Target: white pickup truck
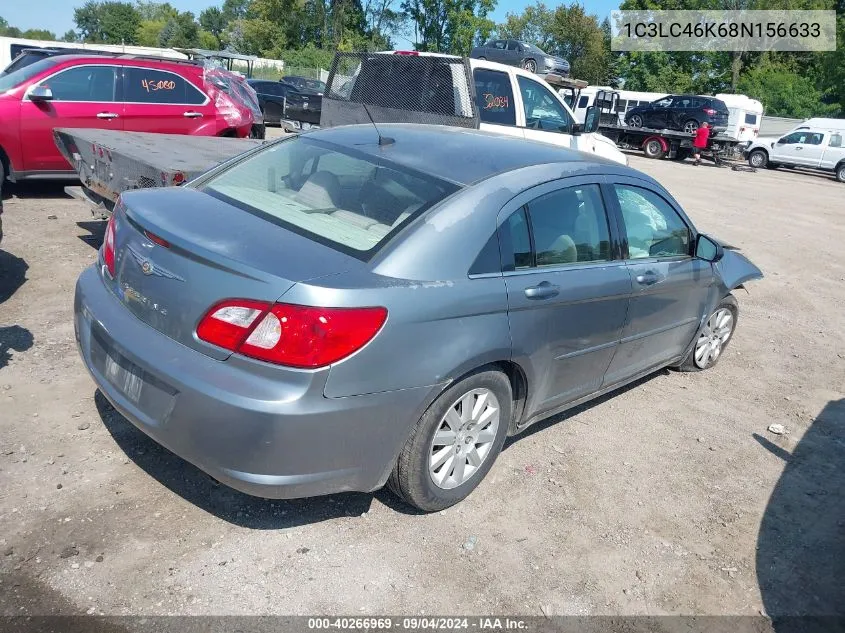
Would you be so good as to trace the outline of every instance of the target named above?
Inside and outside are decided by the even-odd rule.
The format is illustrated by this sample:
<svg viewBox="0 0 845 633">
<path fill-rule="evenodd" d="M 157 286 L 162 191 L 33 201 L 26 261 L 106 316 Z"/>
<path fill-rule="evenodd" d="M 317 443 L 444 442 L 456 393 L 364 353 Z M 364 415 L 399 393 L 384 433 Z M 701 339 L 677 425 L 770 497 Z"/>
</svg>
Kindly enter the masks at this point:
<svg viewBox="0 0 845 633">
<path fill-rule="evenodd" d="M 745 155 L 750 165 L 756 168 L 786 166 L 796 166 L 810 168 L 834 174 L 838 181 L 845 182 L 845 132 L 813 128 L 794 130 L 781 137 L 760 137 L 745 149 Z"/>
</svg>

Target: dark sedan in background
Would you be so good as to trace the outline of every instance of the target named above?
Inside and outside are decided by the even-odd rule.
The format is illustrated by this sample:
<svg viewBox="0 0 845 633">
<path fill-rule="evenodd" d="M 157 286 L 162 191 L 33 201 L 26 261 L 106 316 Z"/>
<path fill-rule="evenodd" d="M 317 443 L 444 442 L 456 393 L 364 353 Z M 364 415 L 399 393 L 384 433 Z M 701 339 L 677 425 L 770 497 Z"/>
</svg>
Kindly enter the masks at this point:
<svg viewBox="0 0 845 633">
<path fill-rule="evenodd" d="M 703 122 L 707 122 L 716 133 L 727 129 L 729 113 L 726 103 L 713 97 L 694 95 L 669 95 L 651 103 L 634 107 L 625 114 L 625 121 L 628 126 L 636 128 L 670 129 L 684 131 L 688 133 L 695 133 Z"/>
<path fill-rule="evenodd" d="M 283 120 L 291 121 L 306 129 L 313 125 L 319 125 L 322 105 L 322 96 L 315 93 L 305 92 L 294 85 L 285 81 L 251 79 L 247 81 L 255 91 L 258 97 L 260 107 L 264 115 L 264 125 L 281 125 Z"/>
<path fill-rule="evenodd" d="M 473 49 L 470 55 L 471 58 L 487 60 L 523 68 L 530 72 L 542 74 L 554 73 L 566 77 L 570 74 L 570 63 L 564 59 L 549 54 L 534 45 L 510 39 L 490 40 L 483 45 Z"/>
</svg>

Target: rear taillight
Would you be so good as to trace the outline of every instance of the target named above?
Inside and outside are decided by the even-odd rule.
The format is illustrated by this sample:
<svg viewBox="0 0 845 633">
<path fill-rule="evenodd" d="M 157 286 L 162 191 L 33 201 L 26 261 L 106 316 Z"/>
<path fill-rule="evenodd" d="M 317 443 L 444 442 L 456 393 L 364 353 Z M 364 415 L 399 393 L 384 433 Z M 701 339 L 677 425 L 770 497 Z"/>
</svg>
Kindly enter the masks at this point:
<svg viewBox="0 0 845 633">
<path fill-rule="evenodd" d="M 103 248 L 103 260 L 110 275 L 114 278 L 115 272 L 115 214 L 113 213 L 108 222 L 105 233 Z"/>
<path fill-rule="evenodd" d="M 303 368 L 317 368 L 339 361 L 359 350 L 375 336 L 386 320 L 387 310 L 381 307 L 349 308 L 327 308 L 285 304 L 274 304 L 238 299 L 225 301 L 211 308 L 197 326 L 197 336 L 202 340 L 240 354 L 275 364 Z"/>
<path fill-rule="evenodd" d="M 718 112 L 714 109 L 710 108 L 704 108 L 703 112 L 704 111 L 707 114 L 711 116 L 713 116 Z"/>
</svg>

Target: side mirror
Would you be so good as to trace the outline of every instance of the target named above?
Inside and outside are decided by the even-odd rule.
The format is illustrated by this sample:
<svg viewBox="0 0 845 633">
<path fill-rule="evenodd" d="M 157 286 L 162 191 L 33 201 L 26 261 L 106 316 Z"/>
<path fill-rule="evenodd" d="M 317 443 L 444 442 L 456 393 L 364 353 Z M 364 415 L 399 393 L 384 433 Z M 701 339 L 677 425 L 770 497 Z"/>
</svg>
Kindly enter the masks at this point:
<svg viewBox="0 0 845 633">
<path fill-rule="evenodd" d="M 699 234 L 696 241 L 695 256 L 706 261 L 714 263 L 722 259 L 724 252 L 722 245 L 710 237 L 704 234 Z"/>
<path fill-rule="evenodd" d="M 584 123 L 582 128 L 584 133 L 591 133 L 596 132 L 599 126 L 600 118 L 600 112 L 597 106 L 594 105 L 587 108 L 585 115 Z"/>
<path fill-rule="evenodd" d="M 49 101 L 53 99 L 53 95 L 51 90 L 49 87 L 41 85 L 33 87 L 29 94 L 30 101 Z"/>
</svg>

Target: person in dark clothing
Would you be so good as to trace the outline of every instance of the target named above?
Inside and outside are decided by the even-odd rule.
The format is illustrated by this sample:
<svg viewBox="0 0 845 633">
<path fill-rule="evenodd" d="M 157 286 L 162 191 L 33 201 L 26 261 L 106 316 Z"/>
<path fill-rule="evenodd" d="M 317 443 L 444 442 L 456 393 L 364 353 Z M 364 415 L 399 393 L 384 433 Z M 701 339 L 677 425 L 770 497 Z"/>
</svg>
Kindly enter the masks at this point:
<svg viewBox="0 0 845 633">
<path fill-rule="evenodd" d="M 710 135 L 710 128 L 707 122 L 703 122 L 696 132 L 694 142 L 693 140 L 694 154 L 694 165 L 700 165 L 701 151 L 707 147 Z"/>
</svg>

